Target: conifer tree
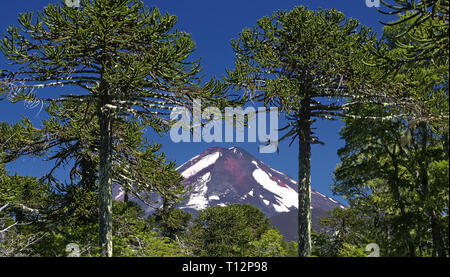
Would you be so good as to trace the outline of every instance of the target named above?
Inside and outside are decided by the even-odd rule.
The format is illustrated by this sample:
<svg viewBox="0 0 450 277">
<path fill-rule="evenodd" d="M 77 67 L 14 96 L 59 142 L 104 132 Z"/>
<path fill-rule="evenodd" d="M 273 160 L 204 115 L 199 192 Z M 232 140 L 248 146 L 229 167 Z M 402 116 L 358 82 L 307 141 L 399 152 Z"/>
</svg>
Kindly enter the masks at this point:
<svg viewBox="0 0 450 277">
<path fill-rule="evenodd" d="M 291 11 L 277 11 L 270 17 L 264 17 L 257 21 L 257 26 L 242 30 L 238 39 L 232 41 L 232 46 L 236 54 L 234 71 L 228 71 L 227 81 L 236 89 L 245 89 L 251 91 L 251 97 L 268 105 L 278 106 L 286 115 L 289 124 L 280 130 L 288 130 L 281 139 L 290 138 L 299 142 L 299 173 L 298 177 L 299 209 L 298 217 L 299 221 L 299 257 L 311 256 L 311 182 L 310 178 L 311 162 L 311 145 L 321 143 L 312 131 L 314 122 L 320 119 L 334 119 L 342 114 L 341 111 L 345 110 L 344 97 L 359 97 L 350 90 L 350 82 L 359 69 L 356 65 L 364 54 L 361 52 L 365 45 L 374 42 L 374 38 L 370 30 L 363 27 L 359 28 L 359 24 L 356 20 L 348 19 L 341 13 L 334 10 L 314 12 L 300 5 Z"/>
<path fill-rule="evenodd" d="M 174 106 L 191 106 L 192 99 L 199 98 L 206 105 L 215 99 L 226 100 L 223 96 L 223 87 L 214 80 L 208 82 L 201 87 L 199 74 L 201 69 L 198 61 L 192 61 L 191 54 L 196 47 L 189 34 L 173 29 L 178 19 L 170 14 L 162 15 L 157 8 L 147 9 L 141 0 L 81 0 L 79 8 L 66 6 L 64 2 L 48 5 L 43 12 L 27 12 L 19 16 L 20 27 L 9 27 L 0 45 L 1 50 L 10 64 L 8 68 L 1 71 L 0 94 L 14 101 L 37 101 L 90 103 L 94 108 L 98 124 L 99 206 L 100 244 L 103 256 L 112 256 L 112 197 L 113 165 L 113 143 L 120 138 L 114 135 L 114 122 L 119 119 L 137 120 L 159 132 L 167 130 L 171 123 L 166 116 Z M 37 89 L 57 87 L 61 92 L 55 94 L 43 93 Z"/>
</svg>

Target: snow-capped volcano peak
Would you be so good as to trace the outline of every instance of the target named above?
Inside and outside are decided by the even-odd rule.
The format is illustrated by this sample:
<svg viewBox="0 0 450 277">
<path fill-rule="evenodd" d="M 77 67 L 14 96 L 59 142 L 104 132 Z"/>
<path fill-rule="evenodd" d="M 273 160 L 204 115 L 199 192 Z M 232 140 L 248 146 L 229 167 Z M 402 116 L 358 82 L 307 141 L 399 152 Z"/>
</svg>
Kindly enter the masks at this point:
<svg viewBox="0 0 450 277">
<path fill-rule="evenodd" d="M 235 147 L 228 148 L 212 147 L 192 158 L 176 169 L 184 178 L 184 185 L 190 189 L 179 208 L 194 213 L 211 206 L 226 206 L 230 204 L 251 204 L 266 214 L 270 219 L 273 226 L 278 228 L 287 240 L 296 240 L 297 234 L 297 222 L 298 202 L 297 183 L 294 179 L 279 171 L 275 170 L 241 148 Z M 318 219 L 323 216 L 327 216 L 329 211 L 337 207 L 344 208 L 339 202 L 313 189 L 311 195 L 312 227 L 319 230 Z M 114 185 L 113 190 L 114 200 L 124 200 L 125 193 L 119 185 Z M 156 208 L 148 206 L 131 194 L 130 200 L 139 203 L 144 209 L 147 215 L 152 214 Z M 149 200 L 161 203 L 161 197 L 154 192 Z"/>
<path fill-rule="evenodd" d="M 233 203 L 250 204 L 260 209 L 269 217 L 280 213 L 293 211 L 298 208 L 297 182 L 285 174 L 270 167 L 241 148 L 235 147 L 227 148 L 211 147 L 201 154 L 193 158 L 177 169 L 185 179 L 184 184 L 191 188 L 182 207 L 184 209 L 198 211 L 210 206 L 225 206 Z M 329 210 L 335 207 L 343 207 L 340 203 L 317 192 L 312 190 L 312 209 L 317 208 Z"/>
</svg>

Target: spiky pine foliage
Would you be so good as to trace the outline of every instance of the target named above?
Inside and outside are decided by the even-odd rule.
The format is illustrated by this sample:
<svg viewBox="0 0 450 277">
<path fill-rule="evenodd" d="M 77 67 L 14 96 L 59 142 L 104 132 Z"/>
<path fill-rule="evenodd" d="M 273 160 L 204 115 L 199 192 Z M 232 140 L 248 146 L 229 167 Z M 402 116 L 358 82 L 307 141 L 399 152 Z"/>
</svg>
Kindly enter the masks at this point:
<svg viewBox="0 0 450 277">
<path fill-rule="evenodd" d="M 391 62 L 395 62 L 400 65 L 425 60 L 435 60 L 436 63 L 444 59 L 448 64 L 449 50 L 449 0 L 397 0 L 389 1 L 381 0 L 382 4 L 389 10 L 380 10 L 381 13 L 389 15 L 399 15 L 398 19 L 390 23 L 384 23 L 388 26 L 403 25 L 408 25 L 402 32 L 397 35 L 397 38 L 405 38 L 415 43 L 403 43 L 401 39 L 397 40 L 397 46 L 406 50 L 403 56 L 396 60 L 391 60 Z M 387 58 L 386 62 L 390 61 Z"/>
</svg>

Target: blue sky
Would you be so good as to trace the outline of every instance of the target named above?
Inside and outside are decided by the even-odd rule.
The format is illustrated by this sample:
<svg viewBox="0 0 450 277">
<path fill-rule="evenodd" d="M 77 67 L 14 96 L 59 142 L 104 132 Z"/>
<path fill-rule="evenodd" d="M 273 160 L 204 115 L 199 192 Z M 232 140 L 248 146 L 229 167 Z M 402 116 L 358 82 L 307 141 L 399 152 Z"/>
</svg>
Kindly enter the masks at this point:
<svg viewBox="0 0 450 277">
<path fill-rule="evenodd" d="M 143 0 L 147 6 L 156 6 L 163 12 L 168 12 L 177 16 L 178 20 L 177 29 L 190 33 L 197 46 L 194 58 L 200 58 L 207 79 L 214 76 L 220 78 L 225 74 L 225 70 L 233 68 L 233 58 L 234 54 L 230 45 L 230 40 L 237 37 L 242 28 L 252 27 L 258 19 L 264 16 L 270 16 L 274 11 L 282 9 L 289 10 L 298 5 L 304 5 L 314 10 L 334 8 L 344 13 L 347 17 L 356 18 L 363 24 L 372 28 L 380 34 L 382 26 L 378 20 L 389 21 L 394 19 L 382 15 L 374 8 L 368 8 L 363 0 L 303 0 L 229 0 L 225 1 L 197 0 L 159 0 L 155 1 Z M 284 172 L 295 179 L 298 173 L 298 144 L 293 144 L 290 148 L 287 142 L 281 143 L 279 153 L 267 154 L 259 154 L 258 149 L 259 143 L 172 143 L 169 136 L 158 137 L 149 131 L 146 135 L 163 145 L 162 151 L 171 159 L 181 164 L 192 157 L 202 152 L 207 148 L 213 146 L 229 147 L 236 146 L 243 148 L 274 168 Z M 343 124 L 339 121 L 318 121 L 315 126 L 320 139 L 325 142 L 325 146 L 313 145 L 312 150 L 312 187 L 324 194 L 331 196 L 332 173 L 339 162 L 336 152 L 344 143 L 339 137 L 338 133 Z M 60 1 L 38 0 L 15 0 L 13 1 L 2 1 L 0 12 L 0 29 L 3 33 L 9 25 L 17 25 L 18 14 L 22 12 L 40 10 L 49 3 Z M 24 107 L 24 103 L 12 104 L 3 100 L 0 104 L 0 121 L 16 122 L 24 116 L 30 117 L 36 125 L 45 118 L 45 113 L 40 112 L 40 107 Z M 41 176 L 50 165 L 35 159 L 22 159 L 17 162 L 8 166 L 10 172 L 24 175 Z M 5 59 L 0 54 L 0 68 L 6 68 Z"/>
</svg>

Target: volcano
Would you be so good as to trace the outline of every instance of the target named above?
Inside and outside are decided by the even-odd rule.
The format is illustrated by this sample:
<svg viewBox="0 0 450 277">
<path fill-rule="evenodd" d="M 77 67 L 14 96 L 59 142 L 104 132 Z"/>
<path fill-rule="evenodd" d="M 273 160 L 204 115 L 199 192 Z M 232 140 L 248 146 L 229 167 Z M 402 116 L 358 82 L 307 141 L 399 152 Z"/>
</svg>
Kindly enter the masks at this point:
<svg viewBox="0 0 450 277">
<path fill-rule="evenodd" d="M 177 170 L 184 178 L 184 185 L 190 189 L 181 208 L 194 214 L 210 206 L 226 206 L 230 204 L 250 204 L 264 212 L 267 217 L 271 218 L 272 225 L 278 228 L 287 240 L 295 240 L 297 236 L 297 214 L 298 204 L 297 181 L 285 174 L 272 168 L 241 148 L 235 147 L 230 148 L 212 147 L 183 164 Z M 335 208 L 345 208 L 343 204 L 317 191 L 312 189 L 311 194 L 312 226 L 317 230 L 321 230 L 318 222 L 320 217 L 327 215 L 329 211 Z"/>
</svg>

